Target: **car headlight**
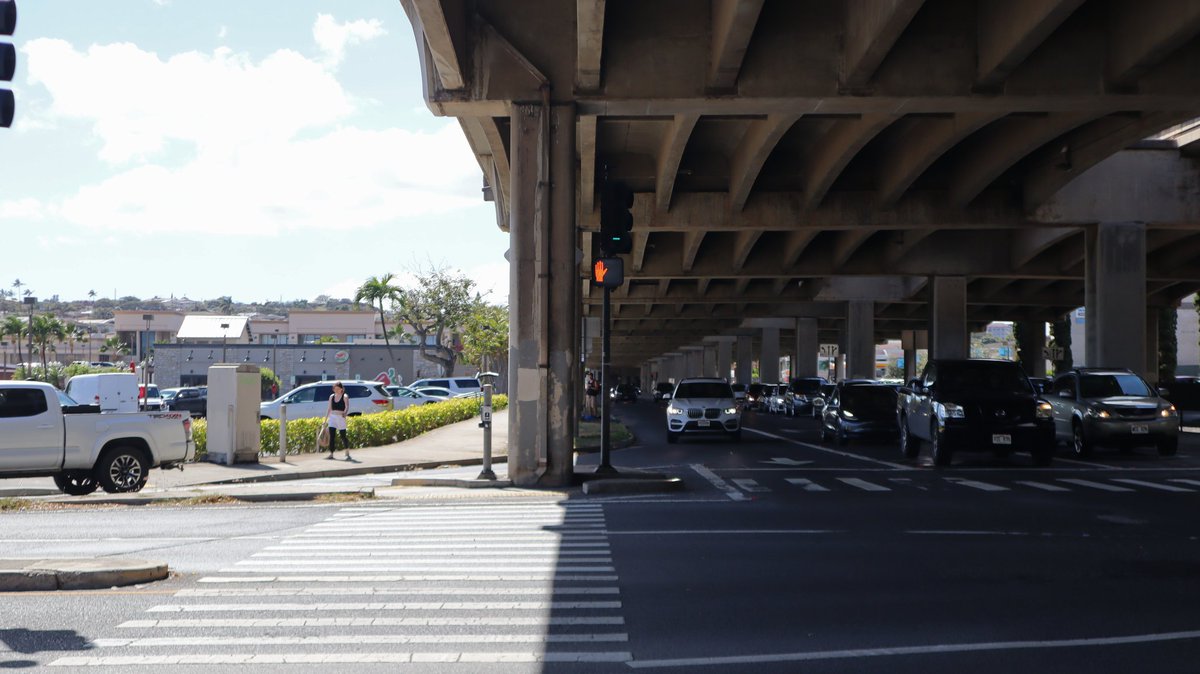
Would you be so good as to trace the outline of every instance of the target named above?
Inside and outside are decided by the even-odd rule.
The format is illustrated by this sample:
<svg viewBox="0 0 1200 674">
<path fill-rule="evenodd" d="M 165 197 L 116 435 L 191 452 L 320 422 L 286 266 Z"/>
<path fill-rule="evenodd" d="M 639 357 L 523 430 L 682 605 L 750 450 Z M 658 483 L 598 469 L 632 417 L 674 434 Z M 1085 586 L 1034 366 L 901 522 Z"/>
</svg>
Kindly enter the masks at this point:
<svg viewBox="0 0 1200 674">
<path fill-rule="evenodd" d="M 1107 419 L 1112 417 L 1112 414 L 1108 410 L 1102 409 L 1094 410 L 1093 409 L 1093 413 L 1098 417 L 1102 419 Z"/>
<path fill-rule="evenodd" d="M 1174 416 L 1177 412 L 1176 407 L 1172 404 L 1167 407 L 1160 410 L 1160 414 L 1163 418 Z"/>
<path fill-rule="evenodd" d="M 854 413 L 848 410 L 844 409 L 841 412 L 842 416 L 848 419 L 852 419 L 855 418 Z"/>
<path fill-rule="evenodd" d="M 672 404 L 667 406 L 667 414 L 673 416 L 685 415 L 685 410 Z"/>
<path fill-rule="evenodd" d="M 1045 401 L 1041 401 L 1036 405 L 1035 414 L 1037 419 L 1051 419 L 1052 417 L 1053 408 L 1051 404 Z"/>
<path fill-rule="evenodd" d="M 935 412 L 939 419 L 960 418 L 965 418 L 965 410 L 960 406 L 953 403 L 937 403 L 935 406 Z"/>
<path fill-rule="evenodd" d="M 737 414 L 738 411 L 736 407 L 731 407 L 724 409 L 723 412 L 726 415 L 732 415 Z"/>
</svg>

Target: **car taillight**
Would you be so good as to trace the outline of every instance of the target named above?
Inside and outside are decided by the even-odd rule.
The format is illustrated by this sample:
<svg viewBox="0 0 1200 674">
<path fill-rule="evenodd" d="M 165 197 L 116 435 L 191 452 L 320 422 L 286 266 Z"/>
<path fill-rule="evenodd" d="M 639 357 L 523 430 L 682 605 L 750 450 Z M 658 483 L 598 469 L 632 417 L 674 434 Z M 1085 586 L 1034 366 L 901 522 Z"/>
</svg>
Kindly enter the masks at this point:
<svg viewBox="0 0 1200 674">
<path fill-rule="evenodd" d="M 185 429 L 185 435 L 189 442 L 192 438 L 192 422 L 190 418 L 183 420 L 183 424 Z"/>
<path fill-rule="evenodd" d="M 377 405 L 386 405 L 391 403 L 390 399 L 375 399 L 371 401 Z"/>
</svg>

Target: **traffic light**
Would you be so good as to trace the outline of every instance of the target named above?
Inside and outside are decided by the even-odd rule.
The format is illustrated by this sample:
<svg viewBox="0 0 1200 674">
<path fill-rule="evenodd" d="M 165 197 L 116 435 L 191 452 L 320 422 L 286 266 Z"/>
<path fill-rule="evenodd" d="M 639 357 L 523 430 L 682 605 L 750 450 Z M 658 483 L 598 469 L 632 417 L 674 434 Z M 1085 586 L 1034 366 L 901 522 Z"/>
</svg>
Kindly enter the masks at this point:
<svg viewBox="0 0 1200 674">
<path fill-rule="evenodd" d="M 608 288 L 614 288 L 622 285 L 624 281 L 623 266 L 623 260 L 618 257 L 606 257 L 595 260 L 593 265 L 592 276 L 592 280 L 595 285 Z"/>
<path fill-rule="evenodd" d="M 9 42 L 0 43 L 0 82 L 10 82 L 14 77 L 17 59 L 15 46 Z M 12 36 L 15 30 L 17 21 L 17 12 L 15 0 L 0 0 L 0 36 Z M 12 90 L 5 88 L 0 88 L 0 127 L 11 127 L 15 111 L 15 100 Z"/>
<path fill-rule="evenodd" d="M 633 218 L 631 210 L 633 203 L 633 192 L 629 187 L 621 183 L 605 183 L 602 189 L 600 208 L 601 231 L 600 248 L 604 255 L 614 255 L 632 252 L 632 234 Z"/>
</svg>

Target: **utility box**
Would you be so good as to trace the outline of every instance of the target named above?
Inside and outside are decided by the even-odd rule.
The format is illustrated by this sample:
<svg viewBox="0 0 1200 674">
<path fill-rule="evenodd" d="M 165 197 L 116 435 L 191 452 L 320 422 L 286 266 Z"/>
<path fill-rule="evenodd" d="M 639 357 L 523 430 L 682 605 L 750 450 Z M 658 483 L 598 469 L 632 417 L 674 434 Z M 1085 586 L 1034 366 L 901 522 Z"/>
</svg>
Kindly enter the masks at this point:
<svg viewBox="0 0 1200 674">
<path fill-rule="evenodd" d="M 229 465 L 236 463 L 257 463 L 260 446 L 260 421 L 261 377 L 258 365 L 243 364 L 239 365 L 214 365 L 208 369 L 207 448 L 207 461 Z"/>
</svg>

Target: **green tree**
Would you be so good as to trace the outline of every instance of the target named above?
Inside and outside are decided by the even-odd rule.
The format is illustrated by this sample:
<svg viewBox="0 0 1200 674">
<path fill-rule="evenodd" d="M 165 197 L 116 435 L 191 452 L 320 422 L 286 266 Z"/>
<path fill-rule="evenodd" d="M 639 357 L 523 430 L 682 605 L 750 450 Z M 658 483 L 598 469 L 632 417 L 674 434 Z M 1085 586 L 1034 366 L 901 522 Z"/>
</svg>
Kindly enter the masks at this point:
<svg viewBox="0 0 1200 674">
<path fill-rule="evenodd" d="M 48 352 L 53 349 L 55 343 L 63 341 L 67 334 L 67 329 L 64 323 L 54 316 L 48 315 L 35 315 L 29 326 L 29 333 L 32 337 L 32 342 L 39 349 L 42 365 L 42 372 L 44 377 L 48 375 Z"/>
<path fill-rule="evenodd" d="M 17 349 L 18 362 L 24 362 L 21 346 L 22 339 L 25 334 L 26 327 L 24 322 L 18 316 L 8 316 L 0 326 L 0 334 L 5 337 L 12 336 L 16 345 Z"/>
<path fill-rule="evenodd" d="M 461 337 L 462 347 L 461 357 L 463 361 L 474 365 L 481 371 L 487 370 L 498 371 L 507 360 L 509 345 L 509 313 L 507 305 L 491 305 L 480 302 L 471 313 L 463 324 Z"/>
<path fill-rule="evenodd" d="M 385 343 L 390 362 L 394 364 L 395 360 L 390 344 L 389 333 L 386 323 L 386 315 L 385 302 L 395 303 L 399 296 L 400 288 L 392 284 L 394 277 L 390 272 L 377 278 L 371 275 L 356 291 L 354 301 L 356 305 L 365 301 L 378 310 Z"/>
<path fill-rule="evenodd" d="M 128 355 L 131 351 L 130 346 L 121 341 L 118 337 L 114 335 L 106 338 L 102 344 L 99 350 L 101 354 L 110 354 L 114 356 L 121 355 Z"/>
<path fill-rule="evenodd" d="M 416 286 L 399 290 L 395 307 L 396 318 L 399 324 L 398 331 L 405 326 L 409 327 L 416 338 L 419 351 L 422 357 L 441 366 L 446 376 L 452 376 L 458 355 L 454 342 L 456 331 L 462 328 L 475 309 L 482 301 L 482 297 L 473 291 L 474 281 L 461 274 L 454 274 L 443 268 L 432 268 L 416 272 Z"/>
</svg>

